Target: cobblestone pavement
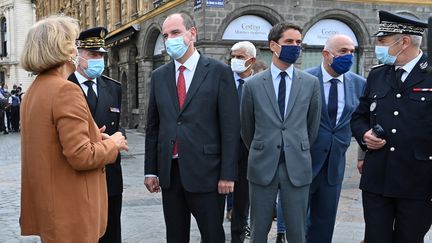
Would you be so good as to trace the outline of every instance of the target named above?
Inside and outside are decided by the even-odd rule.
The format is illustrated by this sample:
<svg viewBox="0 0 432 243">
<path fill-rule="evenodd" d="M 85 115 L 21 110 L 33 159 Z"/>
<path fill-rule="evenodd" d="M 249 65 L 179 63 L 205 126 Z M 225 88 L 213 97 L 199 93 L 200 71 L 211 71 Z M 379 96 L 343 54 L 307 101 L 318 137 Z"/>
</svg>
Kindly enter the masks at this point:
<svg viewBox="0 0 432 243">
<path fill-rule="evenodd" d="M 151 194 L 144 188 L 143 181 L 144 139 L 144 135 L 131 129 L 128 133 L 129 152 L 123 154 L 123 163 L 124 186 L 122 220 L 122 230 L 123 242 L 132 243 L 160 243 L 165 242 L 165 230 L 161 202 L 161 194 Z M 39 238 L 35 236 L 25 237 L 19 236 L 19 227 L 18 223 L 19 213 L 20 183 L 20 140 L 19 133 L 12 133 L 7 135 L 0 134 L 0 243 L 7 242 L 40 243 Z M 333 243 L 359 243 L 363 236 L 364 226 L 362 215 L 361 195 L 358 188 L 359 176 L 356 169 L 356 146 L 354 142 L 348 151 L 346 172 L 342 190 L 334 236 Z M 194 222 L 191 231 L 191 243 L 200 243 L 199 232 Z M 275 242 L 276 228 L 275 222 L 269 235 L 269 242 Z M 227 239 L 230 239 L 229 230 L 229 221 L 224 222 Z M 426 237 L 425 242 L 432 243 L 431 231 Z"/>
</svg>

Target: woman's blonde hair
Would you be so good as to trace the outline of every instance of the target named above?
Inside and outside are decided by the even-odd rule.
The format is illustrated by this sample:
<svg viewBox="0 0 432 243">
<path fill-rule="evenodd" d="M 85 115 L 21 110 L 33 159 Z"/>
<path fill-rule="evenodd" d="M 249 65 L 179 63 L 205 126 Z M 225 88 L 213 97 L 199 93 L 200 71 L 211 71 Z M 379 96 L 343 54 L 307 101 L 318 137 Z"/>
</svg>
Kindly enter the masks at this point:
<svg viewBox="0 0 432 243">
<path fill-rule="evenodd" d="M 21 55 L 21 66 L 27 71 L 37 74 L 50 69 L 60 66 L 67 61 L 71 61 L 76 51 L 76 47 L 75 42 L 79 33 L 79 29 L 78 20 L 67 16 L 51 16 L 35 23 L 29 31 L 26 38 L 23 51 Z"/>
</svg>

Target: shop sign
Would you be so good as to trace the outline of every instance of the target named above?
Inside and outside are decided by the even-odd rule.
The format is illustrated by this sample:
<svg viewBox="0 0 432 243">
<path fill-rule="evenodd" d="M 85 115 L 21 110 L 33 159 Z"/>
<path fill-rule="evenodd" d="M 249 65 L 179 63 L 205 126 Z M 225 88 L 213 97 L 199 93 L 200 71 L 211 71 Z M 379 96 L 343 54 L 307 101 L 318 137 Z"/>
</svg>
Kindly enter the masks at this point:
<svg viewBox="0 0 432 243">
<path fill-rule="evenodd" d="M 358 46 L 358 42 L 356 37 L 353 31 L 348 25 L 341 21 L 334 19 L 322 19 L 313 25 L 307 32 L 304 36 L 303 40 L 303 44 L 314 46 L 324 46 L 328 38 L 335 34 L 344 34 L 349 36 L 354 42 L 356 47 Z"/>
<path fill-rule="evenodd" d="M 261 17 L 253 15 L 245 15 L 240 17 L 233 20 L 227 27 L 224 32 L 222 39 L 227 40 L 249 40 L 268 41 L 268 34 L 272 26 L 267 20 Z"/>
</svg>

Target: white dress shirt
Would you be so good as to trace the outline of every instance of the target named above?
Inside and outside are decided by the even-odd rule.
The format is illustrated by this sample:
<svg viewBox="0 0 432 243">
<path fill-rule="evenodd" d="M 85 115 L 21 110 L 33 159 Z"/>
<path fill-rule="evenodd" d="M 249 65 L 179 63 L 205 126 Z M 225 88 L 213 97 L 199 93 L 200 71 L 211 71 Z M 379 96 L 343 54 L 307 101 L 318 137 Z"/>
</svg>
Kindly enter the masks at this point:
<svg viewBox="0 0 432 243">
<path fill-rule="evenodd" d="M 236 86 L 236 87 L 238 90 L 239 82 L 238 80 L 241 79 L 243 79 L 245 83 L 253 76 L 253 74 L 245 78 L 241 78 L 238 74 L 239 73 L 233 72 L 234 79 Z"/>
<path fill-rule="evenodd" d="M 285 109 L 284 113 L 286 117 L 286 112 L 288 105 L 290 92 L 291 90 L 293 74 L 294 69 L 294 65 L 290 65 L 286 70 L 281 70 L 278 68 L 272 63 L 270 68 L 273 82 L 273 84 L 276 96 L 276 101 L 278 100 L 279 88 L 280 81 L 281 79 L 280 72 L 281 72 L 285 71 L 287 74 L 285 78 L 286 84 L 285 107 Z"/>
<path fill-rule="evenodd" d="M 417 57 L 412 60 L 403 66 L 396 66 L 395 69 L 396 70 L 400 68 L 402 68 L 406 71 L 402 74 L 401 78 L 401 81 L 404 82 L 412 70 L 416 65 L 422 56 L 423 54 L 421 50 Z"/>
<path fill-rule="evenodd" d="M 338 123 L 343 111 L 345 103 L 344 77 L 345 76 L 341 75 L 337 77 L 332 77 L 325 69 L 322 63 L 321 65 L 321 69 L 323 77 L 323 83 L 326 106 L 328 103 L 329 92 L 330 90 L 331 84 L 330 80 L 333 79 L 338 79 L 337 85 L 338 97 L 338 107 L 337 111 L 336 124 Z"/>
<path fill-rule="evenodd" d="M 83 83 L 89 80 L 93 81 L 94 82 L 94 86 L 93 84 L 92 87 L 96 95 L 97 96 L 98 96 L 97 89 L 97 79 L 88 79 L 83 76 L 77 71 L 74 72 L 74 73 L 76 77 L 78 82 L 80 85 L 82 89 L 86 95 L 87 97 L 88 91 L 88 86 L 85 84 Z"/>
<path fill-rule="evenodd" d="M 186 94 L 191 84 L 200 56 L 200 55 L 197 50 L 195 50 L 191 57 L 188 58 L 184 64 L 182 64 L 181 63 L 176 60 L 174 60 L 176 73 L 176 83 L 177 85 L 179 74 L 179 67 L 182 65 L 186 68 L 185 69 L 183 73 L 185 80 L 186 90 Z"/>
</svg>

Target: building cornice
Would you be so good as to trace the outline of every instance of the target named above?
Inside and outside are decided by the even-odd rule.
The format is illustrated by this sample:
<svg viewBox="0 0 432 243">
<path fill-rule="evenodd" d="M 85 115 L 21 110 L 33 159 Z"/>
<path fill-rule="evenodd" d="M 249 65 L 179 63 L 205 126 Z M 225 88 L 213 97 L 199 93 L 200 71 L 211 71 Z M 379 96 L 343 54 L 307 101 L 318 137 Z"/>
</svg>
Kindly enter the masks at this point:
<svg viewBox="0 0 432 243">
<path fill-rule="evenodd" d="M 411 5 L 413 4 L 428 5 L 432 5 L 432 1 L 418 0 L 338 0 L 336 1 L 343 2 L 355 2 L 366 3 L 364 2 L 370 3 L 374 3 L 381 4 L 385 3 L 392 4 L 407 4 Z"/>
<path fill-rule="evenodd" d="M 186 0 L 174 0 L 165 3 L 162 5 L 148 12 L 136 19 L 127 23 L 120 27 L 114 30 L 108 34 L 107 38 L 111 37 L 128 28 L 135 24 L 139 24 L 142 22 L 152 18 L 161 14 L 184 3 L 188 1 Z"/>
</svg>

